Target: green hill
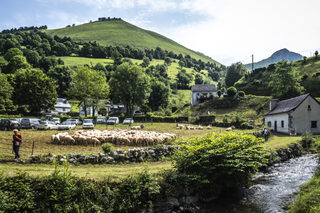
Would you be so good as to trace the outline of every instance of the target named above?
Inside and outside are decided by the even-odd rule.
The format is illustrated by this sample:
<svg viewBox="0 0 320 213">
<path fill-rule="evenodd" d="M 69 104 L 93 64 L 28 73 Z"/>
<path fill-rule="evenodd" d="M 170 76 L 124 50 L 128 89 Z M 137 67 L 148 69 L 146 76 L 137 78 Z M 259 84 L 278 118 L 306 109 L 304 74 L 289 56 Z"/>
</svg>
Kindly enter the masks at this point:
<svg viewBox="0 0 320 213">
<path fill-rule="evenodd" d="M 143 49 L 154 49 L 158 47 L 168 51 L 172 51 L 177 54 L 189 55 L 196 59 L 201 59 L 202 61 L 220 64 L 214 60 L 209 57 L 202 54 L 189 49 L 168 38 L 157 33 L 140 28 L 122 20 L 108 20 L 110 21 L 93 22 L 71 27 L 69 27 L 58 29 L 47 30 L 47 33 L 51 35 L 57 35 L 62 37 L 66 36 L 70 37 L 76 41 L 88 42 L 89 41 L 96 41 L 102 45 L 123 46 L 129 45 L 136 48 Z"/>
</svg>

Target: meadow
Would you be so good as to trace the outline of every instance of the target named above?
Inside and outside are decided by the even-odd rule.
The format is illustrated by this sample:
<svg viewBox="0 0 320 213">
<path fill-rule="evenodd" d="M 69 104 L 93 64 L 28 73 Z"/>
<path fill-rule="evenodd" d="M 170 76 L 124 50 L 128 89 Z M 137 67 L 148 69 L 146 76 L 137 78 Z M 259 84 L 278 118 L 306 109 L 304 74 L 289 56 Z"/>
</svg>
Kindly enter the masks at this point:
<svg viewBox="0 0 320 213">
<path fill-rule="evenodd" d="M 83 165 L 79 166 L 73 165 L 69 165 L 70 171 L 75 175 L 80 177 L 93 178 L 99 180 L 106 178 L 110 178 L 116 181 L 121 179 L 121 178 L 141 171 L 147 167 L 151 173 L 158 173 L 161 171 L 172 168 L 172 162 L 168 159 L 164 159 L 163 161 L 157 162 L 136 163 L 109 165 Z M 94 147 L 92 146 L 79 146 L 57 145 L 51 143 L 51 135 L 59 131 L 57 130 L 40 131 L 36 130 L 22 130 L 21 132 L 24 142 L 21 148 L 21 156 L 23 160 L 31 156 L 32 149 L 32 145 L 34 142 L 34 153 L 35 155 L 52 153 L 50 154 L 62 154 L 76 153 L 95 154 L 102 152 L 101 146 Z M 13 161 L 14 156 L 11 150 L 11 143 L 12 131 L 0 131 L 0 171 L 6 175 L 14 175 L 20 172 L 26 172 L 33 176 L 45 176 L 51 173 L 54 169 L 54 165 L 42 164 L 18 164 Z M 178 130 L 174 123 L 145 123 L 145 130 L 152 131 L 173 133 L 177 135 L 177 140 L 184 140 L 190 138 L 200 137 L 212 131 L 219 133 L 225 132 L 225 128 L 214 127 L 210 130 L 205 129 L 201 130 L 185 130 L 187 129 Z M 297 136 L 272 136 L 265 145 L 273 150 L 287 147 L 290 143 L 295 143 L 301 140 L 301 137 Z M 108 126 L 100 124 L 94 128 L 100 130 L 117 128 L 126 129 L 129 127 L 124 125 Z M 234 132 L 252 134 L 254 130 L 241 130 L 235 129 Z M 120 148 L 124 149 L 133 148 L 132 146 L 117 146 L 114 148 Z M 82 129 L 79 125 L 76 130 L 66 131 L 71 134 L 78 129 Z M 134 124 L 139 126 L 139 123 Z"/>
</svg>

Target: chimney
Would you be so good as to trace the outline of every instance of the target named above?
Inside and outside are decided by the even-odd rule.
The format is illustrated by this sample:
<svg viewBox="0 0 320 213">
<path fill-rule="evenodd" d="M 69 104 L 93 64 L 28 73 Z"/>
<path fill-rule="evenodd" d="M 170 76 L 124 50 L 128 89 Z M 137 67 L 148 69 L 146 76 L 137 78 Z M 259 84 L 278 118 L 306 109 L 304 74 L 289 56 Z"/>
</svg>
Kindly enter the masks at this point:
<svg viewBox="0 0 320 213">
<path fill-rule="evenodd" d="M 270 111 L 272 111 L 274 109 L 278 102 L 278 99 L 271 99 L 270 102 Z"/>
</svg>

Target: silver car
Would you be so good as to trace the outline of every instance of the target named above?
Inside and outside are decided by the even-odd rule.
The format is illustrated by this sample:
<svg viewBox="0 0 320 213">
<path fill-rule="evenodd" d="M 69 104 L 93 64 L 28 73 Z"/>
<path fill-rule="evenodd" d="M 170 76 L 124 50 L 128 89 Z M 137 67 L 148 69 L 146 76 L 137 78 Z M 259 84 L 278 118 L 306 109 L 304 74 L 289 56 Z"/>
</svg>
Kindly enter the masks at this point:
<svg viewBox="0 0 320 213">
<path fill-rule="evenodd" d="M 76 125 L 68 121 L 66 121 L 62 122 L 59 126 L 58 124 L 58 130 L 71 130 L 76 128 Z"/>
<path fill-rule="evenodd" d="M 83 129 L 94 129 L 94 127 L 93 120 L 91 119 L 84 119 L 82 125 Z"/>
<path fill-rule="evenodd" d="M 48 121 L 40 121 L 36 128 L 38 129 L 36 130 L 47 130 L 58 129 L 58 127 L 54 122 Z"/>
</svg>

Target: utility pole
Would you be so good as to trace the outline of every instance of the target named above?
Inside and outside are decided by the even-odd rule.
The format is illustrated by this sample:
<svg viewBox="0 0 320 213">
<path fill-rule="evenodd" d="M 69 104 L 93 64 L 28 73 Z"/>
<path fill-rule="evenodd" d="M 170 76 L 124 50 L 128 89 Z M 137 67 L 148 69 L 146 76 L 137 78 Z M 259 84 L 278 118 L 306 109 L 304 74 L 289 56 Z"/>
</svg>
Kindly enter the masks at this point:
<svg viewBox="0 0 320 213">
<path fill-rule="evenodd" d="M 252 73 L 254 69 L 254 55 L 252 53 Z"/>
</svg>

